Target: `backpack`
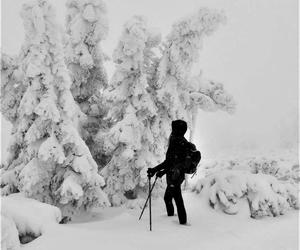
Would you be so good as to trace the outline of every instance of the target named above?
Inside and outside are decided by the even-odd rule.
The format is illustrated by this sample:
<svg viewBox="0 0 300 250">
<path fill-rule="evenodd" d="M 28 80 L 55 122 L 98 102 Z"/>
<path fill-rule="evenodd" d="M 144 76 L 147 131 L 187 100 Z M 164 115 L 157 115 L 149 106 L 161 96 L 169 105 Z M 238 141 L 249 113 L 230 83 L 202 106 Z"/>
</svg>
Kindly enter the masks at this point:
<svg viewBox="0 0 300 250">
<path fill-rule="evenodd" d="M 185 178 L 185 174 L 191 174 L 195 175 L 197 170 L 197 167 L 201 159 L 201 155 L 200 151 L 199 151 L 194 148 L 190 148 L 187 150 L 187 154 L 184 162 L 179 163 L 174 165 L 169 171 L 169 175 L 167 175 L 167 183 L 175 185 L 179 185 L 183 182 Z"/>
<path fill-rule="evenodd" d="M 189 148 L 187 151 L 187 152 L 184 165 L 184 173 L 189 174 L 195 174 L 196 170 L 197 172 L 197 167 L 201 159 L 201 155 L 200 151 L 199 151 L 195 148 Z"/>
</svg>

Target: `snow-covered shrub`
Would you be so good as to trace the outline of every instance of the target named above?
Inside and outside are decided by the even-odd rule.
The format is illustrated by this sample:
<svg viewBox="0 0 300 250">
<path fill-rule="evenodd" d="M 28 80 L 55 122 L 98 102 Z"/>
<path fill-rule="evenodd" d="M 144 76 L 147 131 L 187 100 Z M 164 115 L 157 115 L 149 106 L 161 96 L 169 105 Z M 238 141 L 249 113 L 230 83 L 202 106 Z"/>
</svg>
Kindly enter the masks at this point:
<svg viewBox="0 0 300 250">
<path fill-rule="evenodd" d="M 138 198 L 140 192 L 146 192 L 147 176 L 146 171 L 148 167 L 153 167 L 158 164 L 162 153 L 155 146 L 155 142 L 151 128 L 151 122 L 154 118 L 157 112 L 155 105 L 148 90 L 147 76 L 145 72 L 145 49 L 149 53 L 149 46 L 156 43 L 147 44 L 153 39 L 153 35 L 149 30 L 146 20 L 140 16 L 134 16 L 124 25 L 124 29 L 118 45 L 114 51 L 113 58 L 116 65 L 116 69 L 107 89 L 104 92 L 109 107 L 109 111 L 106 118 L 110 124 L 108 131 L 100 131 L 97 137 L 102 149 L 112 158 L 101 172 L 105 178 L 106 182 L 105 189 L 113 205 L 119 205 L 126 202 L 127 198 L 132 199 Z"/>
<path fill-rule="evenodd" d="M 280 180 L 284 180 L 288 181 L 292 183 L 299 183 L 300 179 L 299 174 L 299 165 L 294 154 L 292 155 L 286 155 L 284 154 L 280 156 L 280 152 L 275 155 L 264 153 L 263 155 L 251 156 L 242 156 L 231 158 L 231 157 L 223 159 L 206 160 L 204 159 L 200 164 L 199 168 L 203 176 L 207 176 L 215 172 L 222 170 L 241 170 L 249 172 L 255 174 L 259 173 L 271 175 L 275 177 Z"/>
<path fill-rule="evenodd" d="M 248 163 L 252 173 L 260 173 L 274 175 L 274 176 L 278 173 L 280 166 L 279 168 L 278 163 L 276 160 L 272 159 L 268 159 L 264 157 L 263 158 L 257 159 L 258 158 L 251 159 Z"/>
<path fill-rule="evenodd" d="M 249 204 L 251 217 L 256 218 L 267 216 L 277 216 L 286 213 L 290 208 L 299 209 L 298 191 L 297 186 L 290 183 L 279 181 L 273 176 L 262 174 L 253 174 L 243 171 L 226 170 L 218 172 L 199 180 L 191 189 L 194 191 L 205 197 L 212 208 L 216 209 L 220 209 L 224 212 L 230 214 L 234 214 L 238 213 L 239 203 L 242 199 L 246 199 Z"/>
<path fill-rule="evenodd" d="M 300 172 L 299 163 L 293 163 L 288 166 L 290 167 L 285 169 L 281 168 L 280 168 L 277 174 L 277 178 L 280 180 L 292 180 L 294 182 L 299 184 L 300 182 Z"/>
<path fill-rule="evenodd" d="M 252 173 L 262 173 L 272 175 L 276 177 L 277 179 L 282 180 L 287 180 L 295 183 L 299 183 L 300 179 L 299 174 L 299 164 L 292 160 L 280 157 L 275 158 L 259 157 L 254 158 L 254 157 L 248 161 L 248 165 Z"/>
<path fill-rule="evenodd" d="M 43 234 L 48 226 L 55 224 L 57 224 L 61 221 L 62 217 L 61 211 L 58 208 L 32 199 L 26 198 L 21 194 L 13 194 L 6 197 L 2 197 L 2 205 L 1 214 L 3 218 L 4 216 L 6 222 L 3 229 L 2 233 L 7 239 L 15 239 L 15 234 L 17 234 L 17 241 L 19 244 L 19 237 L 22 239 L 23 236 L 30 235 L 35 238 Z M 15 232 L 14 228 L 17 230 Z"/>
<path fill-rule="evenodd" d="M 24 193 L 28 196 L 44 202 L 57 205 L 62 209 L 64 215 L 71 215 L 79 210 L 85 210 L 93 206 L 104 206 L 108 204 L 106 196 L 101 187 L 105 184 L 103 179 L 97 172 L 97 165 L 93 159 L 88 148 L 82 139 L 77 129 L 77 125 L 82 113 L 74 101 L 70 90 L 71 82 L 64 60 L 64 55 L 61 40 L 54 19 L 55 15 L 53 10 L 46 0 L 38 0 L 32 3 L 24 4 L 21 14 L 24 21 L 25 31 L 25 43 L 22 49 L 21 64 L 24 75 L 22 84 L 26 86 L 26 90 L 20 102 L 17 119 L 13 131 L 10 149 L 11 154 L 7 164 L 1 173 L 1 180 L 2 194 L 6 195 L 10 193 L 19 191 Z"/>
</svg>

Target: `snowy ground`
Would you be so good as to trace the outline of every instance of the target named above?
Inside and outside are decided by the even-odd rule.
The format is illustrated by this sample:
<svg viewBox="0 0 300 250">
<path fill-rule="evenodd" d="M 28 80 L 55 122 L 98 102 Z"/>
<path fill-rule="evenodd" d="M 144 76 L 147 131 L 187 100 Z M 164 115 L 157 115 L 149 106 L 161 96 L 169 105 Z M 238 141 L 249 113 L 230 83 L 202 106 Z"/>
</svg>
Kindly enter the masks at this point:
<svg viewBox="0 0 300 250">
<path fill-rule="evenodd" d="M 178 224 L 177 216 L 168 218 L 165 214 L 164 204 L 162 199 L 156 200 L 153 205 L 152 211 L 153 219 L 153 231 L 149 232 L 149 219 L 148 210 L 146 210 L 142 220 L 138 221 L 140 210 L 129 210 L 121 208 L 111 208 L 103 210 L 95 210 L 88 215 L 78 217 L 72 224 L 52 226 L 39 238 L 23 247 L 24 250 L 79 250 L 106 249 L 104 250 L 117 249 L 127 250 L 180 249 L 190 249 L 241 250 L 265 250 L 269 249 L 276 250 L 293 250 L 298 249 L 298 211 L 292 210 L 285 215 L 274 218 L 269 217 L 258 220 L 251 219 L 246 212 L 233 216 L 212 210 L 207 204 L 206 201 L 201 199 L 199 195 L 187 191 L 183 193 L 188 216 L 191 226 L 182 226 Z"/>
<path fill-rule="evenodd" d="M 290 209 L 283 215 L 276 217 L 264 217 L 260 219 L 250 219 L 249 205 L 246 199 L 240 199 L 238 203 L 238 215 L 228 215 L 219 210 L 212 209 L 208 204 L 207 193 L 203 192 L 198 193 L 184 190 L 183 195 L 188 216 L 191 226 L 183 226 L 179 225 L 177 216 L 171 217 L 166 216 L 164 202 L 162 198 L 152 201 L 153 232 L 149 232 L 149 212 L 146 208 L 142 221 L 138 220 L 141 210 L 137 209 L 116 208 L 94 209 L 91 213 L 79 215 L 71 223 L 62 225 L 54 223 L 41 227 L 44 223 L 40 222 L 36 225 L 42 235 L 30 243 L 23 245 L 21 249 L 26 250 L 83 250 L 104 249 L 141 250 L 166 249 L 179 250 L 183 249 L 192 250 L 270 250 L 295 250 L 299 248 L 298 240 L 299 230 L 299 210 Z M 249 159 L 244 156 L 233 159 L 207 159 L 202 161 L 198 173 L 190 182 L 191 187 L 200 179 L 213 173 L 219 174 L 224 170 L 233 169 L 232 173 L 242 170 L 250 173 Z M 275 168 L 279 168 L 278 173 L 282 173 L 289 181 L 298 183 L 299 179 L 294 177 L 299 175 L 299 165 L 295 154 L 285 154 L 276 153 L 276 157 L 270 154 L 263 154 L 268 155 L 267 160 L 258 156 L 256 162 L 260 163 L 268 162 L 270 158 L 276 160 Z M 42 211 L 38 214 L 30 208 L 30 213 L 21 220 L 26 224 L 31 224 L 41 217 Z M 25 204 L 31 205 L 20 200 L 22 204 L 22 210 L 16 204 L 14 212 L 22 211 L 24 215 L 26 210 Z M 8 206 L 7 212 L 16 222 L 20 221 Z M 57 221 L 52 215 L 50 221 Z M 19 196 L 12 194 L 12 198 Z M 49 212 L 49 216 L 56 213 Z M 272 166 L 266 165 L 269 170 Z M 25 223 L 27 217 L 29 223 Z M 250 157 L 251 163 L 253 157 Z"/>
</svg>

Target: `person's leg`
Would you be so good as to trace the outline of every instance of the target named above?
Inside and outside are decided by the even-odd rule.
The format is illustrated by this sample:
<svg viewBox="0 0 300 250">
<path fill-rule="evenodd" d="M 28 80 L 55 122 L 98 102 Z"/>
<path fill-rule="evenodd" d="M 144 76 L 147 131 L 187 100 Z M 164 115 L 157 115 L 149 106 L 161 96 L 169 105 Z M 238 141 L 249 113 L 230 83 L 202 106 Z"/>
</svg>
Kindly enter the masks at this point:
<svg viewBox="0 0 300 250">
<path fill-rule="evenodd" d="M 175 188 L 174 186 L 174 193 L 173 193 L 177 209 L 178 216 L 180 224 L 185 224 L 187 222 L 187 218 L 186 211 L 184 206 L 184 202 L 182 197 L 181 188 L 180 186 L 176 186 Z"/>
<path fill-rule="evenodd" d="M 165 192 L 164 199 L 165 203 L 168 216 L 173 216 L 174 214 L 174 207 L 172 201 L 173 195 L 172 188 L 168 186 L 167 187 Z"/>
</svg>

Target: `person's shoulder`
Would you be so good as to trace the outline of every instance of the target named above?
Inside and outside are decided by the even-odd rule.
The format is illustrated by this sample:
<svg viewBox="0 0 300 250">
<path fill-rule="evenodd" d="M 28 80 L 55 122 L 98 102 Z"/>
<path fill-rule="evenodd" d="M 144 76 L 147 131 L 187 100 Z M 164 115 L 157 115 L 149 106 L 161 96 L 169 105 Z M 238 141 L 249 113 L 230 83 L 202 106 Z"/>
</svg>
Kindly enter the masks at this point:
<svg viewBox="0 0 300 250">
<path fill-rule="evenodd" d="M 182 142 L 183 142 L 186 147 L 192 150 L 196 150 L 196 148 L 195 143 L 194 145 L 191 141 L 190 143 L 185 137 Z"/>
</svg>

